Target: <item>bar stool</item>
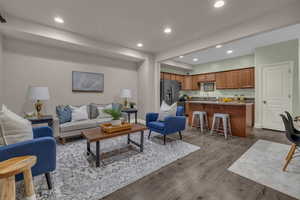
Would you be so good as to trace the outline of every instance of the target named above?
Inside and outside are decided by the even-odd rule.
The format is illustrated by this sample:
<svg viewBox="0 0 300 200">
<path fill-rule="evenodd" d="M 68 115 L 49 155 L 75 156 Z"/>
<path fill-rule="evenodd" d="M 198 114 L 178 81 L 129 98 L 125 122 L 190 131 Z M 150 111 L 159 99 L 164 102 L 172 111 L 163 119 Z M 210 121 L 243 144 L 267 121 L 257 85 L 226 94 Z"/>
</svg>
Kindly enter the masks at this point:
<svg viewBox="0 0 300 200">
<path fill-rule="evenodd" d="M 230 118 L 229 114 L 221 113 L 214 113 L 212 125 L 211 132 L 209 133 L 213 134 L 215 130 L 216 132 L 222 131 L 222 130 L 218 128 L 220 128 L 220 122 L 222 121 L 223 126 L 223 132 L 226 140 L 228 136 L 228 134 L 232 134 L 231 127 Z"/>
<path fill-rule="evenodd" d="M 18 173 L 23 173 L 25 186 L 25 199 L 28 200 L 36 200 L 36 196 L 34 190 L 32 179 L 31 167 L 35 165 L 37 158 L 36 156 L 20 156 L 22 157 L 17 157 L 1 162 L 0 163 L 0 181 L 2 181 L 2 186 L 0 189 L 0 200 L 15 200 L 15 175 L 20 174 Z"/>
<path fill-rule="evenodd" d="M 193 112 L 192 121 L 192 127 L 195 123 L 195 119 L 198 118 L 198 123 L 196 127 L 199 128 L 199 126 L 202 133 L 204 130 L 204 128 L 208 129 L 208 122 L 207 113 L 204 111 L 195 111 Z"/>
</svg>

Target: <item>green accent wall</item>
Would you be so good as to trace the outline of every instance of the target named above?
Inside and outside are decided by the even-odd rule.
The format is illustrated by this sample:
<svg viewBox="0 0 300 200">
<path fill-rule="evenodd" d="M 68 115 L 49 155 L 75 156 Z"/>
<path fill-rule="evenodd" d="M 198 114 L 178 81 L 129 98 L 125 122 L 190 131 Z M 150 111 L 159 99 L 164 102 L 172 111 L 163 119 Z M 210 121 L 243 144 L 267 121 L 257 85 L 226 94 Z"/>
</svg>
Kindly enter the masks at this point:
<svg viewBox="0 0 300 200">
<path fill-rule="evenodd" d="M 163 65 L 162 63 L 161 68 L 161 72 L 164 72 L 177 74 L 186 75 L 187 73 L 187 71 L 185 70 L 175 69 L 177 68 L 166 66 L 168 65 Z"/>
<path fill-rule="evenodd" d="M 245 68 L 249 67 L 253 67 L 255 62 L 254 55 L 244 55 L 246 56 L 242 56 L 234 58 L 227 59 L 215 62 L 212 62 L 204 64 L 196 65 L 191 73 L 192 74 L 198 74 L 212 72 L 225 71 L 229 70 Z"/>
<path fill-rule="evenodd" d="M 258 106 L 261 104 L 262 98 L 260 95 L 260 92 L 262 88 L 262 84 L 260 83 L 261 71 L 261 66 L 268 64 L 273 64 L 292 61 L 294 64 L 293 75 L 294 73 L 293 82 L 293 113 L 296 115 L 300 115 L 299 96 L 299 58 L 299 39 L 294 40 L 286 41 L 258 48 L 255 49 L 255 54 L 256 76 L 256 89 L 257 87 L 256 96 L 256 102 Z M 256 112 L 256 119 L 260 120 L 260 114 Z"/>
</svg>

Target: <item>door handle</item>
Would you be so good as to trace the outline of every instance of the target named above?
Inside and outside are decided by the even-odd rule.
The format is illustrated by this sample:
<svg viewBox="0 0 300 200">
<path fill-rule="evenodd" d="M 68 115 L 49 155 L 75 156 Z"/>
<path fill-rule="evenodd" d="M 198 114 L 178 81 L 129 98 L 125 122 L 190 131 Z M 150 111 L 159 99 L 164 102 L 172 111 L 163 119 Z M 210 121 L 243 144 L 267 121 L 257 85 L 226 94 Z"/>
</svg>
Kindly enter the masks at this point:
<svg viewBox="0 0 300 200">
<path fill-rule="evenodd" d="M 264 100 L 263 103 L 264 104 L 266 104 L 268 102 Z"/>
</svg>

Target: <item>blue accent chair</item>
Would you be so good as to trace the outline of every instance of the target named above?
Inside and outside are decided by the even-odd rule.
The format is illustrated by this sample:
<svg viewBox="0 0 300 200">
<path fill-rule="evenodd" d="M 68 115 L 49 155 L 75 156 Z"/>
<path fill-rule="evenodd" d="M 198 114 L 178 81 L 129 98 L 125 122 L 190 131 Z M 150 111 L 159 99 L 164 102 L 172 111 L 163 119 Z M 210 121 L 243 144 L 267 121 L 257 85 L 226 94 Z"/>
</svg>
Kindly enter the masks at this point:
<svg viewBox="0 0 300 200">
<path fill-rule="evenodd" d="M 37 157 L 37 163 L 33 166 L 32 171 L 32 175 L 35 176 L 42 174 L 45 174 L 47 183 L 49 189 L 52 189 L 52 185 L 50 173 L 56 169 L 56 142 L 53 136 L 53 132 L 51 128 L 47 127 L 34 127 L 33 130 L 33 135 L 34 139 L 4 146 L 0 146 L 0 162 L 15 157 L 29 155 L 33 155 Z M 23 174 L 16 175 L 16 180 L 18 181 L 23 179 Z"/>
<path fill-rule="evenodd" d="M 166 135 L 172 134 L 178 132 L 181 140 L 182 140 L 182 136 L 181 132 L 185 129 L 186 122 L 186 118 L 184 115 L 184 110 L 183 106 L 178 106 L 177 109 L 176 116 L 170 116 L 166 117 L 164 121 L 157 121 L 159 113 L 147 113 L 146 116 L 146 126 L 148 127 L 149 131 L 148 139 L 150 139 L 151 133 L 153 131 L 162 134 L 164 137 L 164 144 L 166 144 Z"/>
</svg>

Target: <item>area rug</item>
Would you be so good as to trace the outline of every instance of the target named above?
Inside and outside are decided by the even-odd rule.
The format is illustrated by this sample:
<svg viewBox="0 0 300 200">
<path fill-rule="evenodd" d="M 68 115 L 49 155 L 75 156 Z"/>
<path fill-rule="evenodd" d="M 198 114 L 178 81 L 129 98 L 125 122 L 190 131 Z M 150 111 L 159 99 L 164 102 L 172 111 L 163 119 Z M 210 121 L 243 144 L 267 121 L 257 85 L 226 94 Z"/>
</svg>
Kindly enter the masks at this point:
<svg viewBox="0 0 300 200">
<path fill-rule="evenodd" d="M 39 176 L 34 178 L 34 185 L 38 200 L 98 200 L 111 193 L 179 159 L 201 148 L 200 147 L 178 140 L 168 139 L 167 144 L 163 145 L 160 136 L 153 134 L 151 140 L 147 139 L 145 134 L 144 152 L 140 153 L 136 148 L 127 146 L 127 136 L 120 137 L 113 139 L 101 141 L 101 153 L 110 152 L 105 154 L 105 158 L 101 164 L 100 168 L 96 168 L 94 163 L 91 158 L 86 155 L 86 142 L 81 140 L 57 146 L 57 169 L 52 175 L 54 187 L 52 191 L 48 191 L 45 176 Z M 17 186 L 17 199 L 21 200 L 23 195 L 23 186 L 21 181 Z M 130 137 L 139 142 L 139 134 L 135 134 Z M 94 150 L 94 146 L 90 147 Z"/>
<path fill-rule="evenodd" d="M 238 159 L 233 165 L 229 167 L 229 170 L 239 175 L 279 191 L 288 195 L 295 198 L 300 199 L 300 157 L 294 158 L 289 165 L 286 172 L 281 171 L 284 164 L 285 158 L 289 150 L 290 146 L 263 140 L 259 140 Z"/>
</svg>

